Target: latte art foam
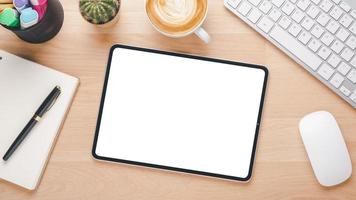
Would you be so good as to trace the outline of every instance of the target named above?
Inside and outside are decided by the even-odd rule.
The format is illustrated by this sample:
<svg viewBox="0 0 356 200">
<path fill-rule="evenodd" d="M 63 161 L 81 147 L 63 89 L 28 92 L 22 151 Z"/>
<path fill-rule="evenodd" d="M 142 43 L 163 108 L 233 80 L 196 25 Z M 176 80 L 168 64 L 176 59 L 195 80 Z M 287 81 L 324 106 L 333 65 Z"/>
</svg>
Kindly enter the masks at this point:
<svg viewBox="0 0 356 200">
<path fill-rule="evenodd" d="M 204 20 L 205 15 L 207 8 L 207 0 L 146 0 L 146 9 L 148 16 L 153 24 L 157 28 L 161 31 L 167 34 L 175 36 L 180 36 L 193 30 Z"/>
<path fill-rule="evenodd" d="M 158 0 L 158 3 L 155 4 L 155 11 L 158 17 L 163 21 L 169 24 L 175 24 L 177 25 L 186 23 L 190 21 L 194 15 L 196 10 L 197 4 L 198 3 L 194 0 Z"/>
</svg>

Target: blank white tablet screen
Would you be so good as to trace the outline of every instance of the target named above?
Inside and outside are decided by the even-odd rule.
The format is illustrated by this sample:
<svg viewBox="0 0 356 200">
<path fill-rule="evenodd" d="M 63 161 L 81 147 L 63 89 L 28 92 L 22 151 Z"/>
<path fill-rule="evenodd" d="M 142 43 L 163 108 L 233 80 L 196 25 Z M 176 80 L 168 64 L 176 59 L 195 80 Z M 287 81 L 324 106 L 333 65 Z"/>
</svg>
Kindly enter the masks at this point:
<svg viewBox="0 0 356 200">
<path fill-rule="evenodd" d="M 244 178 L 248 175 L 261 100 L 265 76 L 265 72 L 261 69 L 244 67 L 233 65 L 199 60 L 120 48 L 116 48 L 113 53 L 105 99 L 95 153 L 99 156 L 153 164 L 173 167 Z"/>
</svg>

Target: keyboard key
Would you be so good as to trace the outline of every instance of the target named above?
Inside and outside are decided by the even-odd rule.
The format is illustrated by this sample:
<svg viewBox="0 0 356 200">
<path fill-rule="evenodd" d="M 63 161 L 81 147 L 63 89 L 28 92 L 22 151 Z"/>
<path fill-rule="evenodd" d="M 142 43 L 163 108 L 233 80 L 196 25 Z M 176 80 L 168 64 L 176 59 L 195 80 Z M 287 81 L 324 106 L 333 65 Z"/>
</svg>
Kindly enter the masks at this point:
<svg viewBox="0 0 356 200">
<path fill-rule="evenodd" d="M 258 6 L 261 1 L 262 0 L 248 0 L 249 2 L 255 6 Z"/>
<path fill-rule="evenodd" d="M 242 0 L 228 0 L 227 2 L 232 8 L 236 9 L 238 5 L 241 1 Z"/>
<path fill-rule="evenodd" d="M 267 17 L 263 17 L 257 25 L 260 29 L 267 33 L 270 31 L 274 24 L 274 22 Z"/>
<path fill-rule="evenodd" d="M 272 2 L 275 6 L 279 7 L 283 4 L 285 0 L 272 0 Z"/>
<path fill-rule="evenodd" d="M 324 13 L 322 13 L 322 15 L 321 13 L 317 19 L 317 22 L 323 26 L 325 26 L 328 22 L 330 19 L 329 15 L 328 15 Z"/>
<path fill-rule="evenodd" d="M 341 57 L 345 59 L 346 61 L 350 61 L 350 59 L 354 56 L 354 52 L 348 48 L 345 48 L 341 55 Z"/>
<path fill-rule="evenodd" d="M 331 47 L 332 50 L 338 54 L 340 53 L 345 46 L 344 44 L 337 40 L 336 40 Z"/>
<path fill-rule="evenodd" d="M 356 22 L 354 23 L 353 24 L 349 29 L 352 33 L 356 35 Z"/>
<path fill-rule="evenodd" d="M 346 2 L 341 2 L 339 6 L 345 11 L 348 12 L 352 9 L 351 8 Z"/>
<path fill-rule="evenodd" d="M 247 18 L 253 23 L 256 23 L 262 15 L 262 13 L 256 9 L 253 9 L 250 13 Z"/>
<path fill-rule="evenodd" d="M 344 77 L 338 73 L 336 73 L 332 78 L 330 81 L 330 82 L 335 88 L 339 88 L 343 82 L 344 81 Z"/>
<path fill-rule="evenodd" d="M 242 2 L 240 6 L 237 10 L 238 12 L 245 16 L 246 16 L 248 12 L 252 9 L 252 6 L 245 2 Z"/>
<path fill-rule="evenodd" d="M 307 9 L 311 2 L 309 1 L 311 0 L 299 0 L 299 3 L 298 1 L 297 5 L 301 10 L 305 11 Z"/>
<path fill-rule="evenodd" d="M 351 93 L 351 91 L 344 86 L 341 86 L 340 90 L 345 96 L 349 96 Z"/>
<path fill-rule="evenodd" d="M 292 15 L 292 19 L 298 23 L 300 23 L 302 19 L 303 19 L 305 15 L 303 14 L 305 13 L 300 10 L 298 8 Z"/>
<path fill-rule="evenodd" d="M 344 42 L 349 35 L 351 34 L 344 29 L 342 28 L 337 32 L 336 37 L 338 38 L 342 41 Z"/>
<path fill-rule="evenodd" d="M 356 68 L 356 56 L 351 60 L 350 64 Z"/>
<path fill-rule="evenodd" d="M 277 22 L 279 18 L 280 18 L 282 14 L 279 10 L 275 9 L 273 9 L 269 14 L 269 15 L 273 21 L 274 20 L 276 22 Z"/>
<path fill-rule="evenodd" d="M 319 71 L 317 71 L 320 76 L 327 80 L 331 79 L 330 78 L 333 74 L 335 70 L 330 67 L 330 66 L 326 64 L 322 64 L 322 66 L 317 70 Z"/>
<path fill-rule="evenodd" d="M 314 26 L 314 27 L 311 32 L 313 36 L 314 35 L 316 38 L 320 38 L 320 36 L 324 33 L 324 29 L 318 25 Z"/>
<path fill-rule="evenodd" d="M 329 12 L 329 11 L 333 5 L 333 3 L 331 1 L 327 0 L 323 0 L 321 4 L 319 5 L 321 9 L 325 11 L 325 12 Z"/>
<path fill-rule="evenodd" d="M 356 10 L 352 10 L 350 13 L 352 17 L 356 19 Z"/>
<path fill-rule="evenodd" d="M 341 0 L 332 0 L 335 4 L 339 4 Z"/>
<path fill-rule="evenodd" d="M 355 69 L 351 70 L 351 71 L 347 76 L 347 77 L 351 82 L 355 84 L 356 82 L 356 69 Z"/>
<path fill-rule="evenodd" d="M 318 5 L 319 4 L 321 0 L 311 0 L 314 4 Z"/>
<path fill-rule="evenodd" d="M 335 6 L 332 10 L 331 9 L 330 16 L 336 20 L 338 20 L 341 16 L 343 12 L 339 7 Z"/>
<path fill-rule="evenodd" d="M 326 28 L 328 31 L 329 31 L 333 34 L 337 33 L 336 32 L 339 28 L 340 27 L 339 23 L 335 22 L 337 21 L 331 20 L 328 24 Z"/>
<path fill-rule="evenodd" d="M 288 30 L 289 34 L 290 33 L 295 37 L 299 34 L 302 29 L 298 24 L 293 23 Z"/>
<path fill-rule="evenodd" d="M 348 28 L 352 22 L 353 20 L 348 14 L 344 14 L 341 18 L 339 22 L 345 27 Z"/>
<path fill-rule="evenodd" d="M 264 1 L 260 6 L 259 8 L 263 13 L 267 14 L 271 9 L 272 8 L 272 4 L 268 1 Z"/>
<path fill-rule="evenodd" d="M 307 12 L 307 13 L 311 18 L 315 19 L 318 14 L 319 14 L 320 10 L 315 6 L 314 5 L 310 6 L 310 7 Z"/>
<path fill-rule="evenodd" d="M 324 46 L 319 50 L 318 55 L 325 60 L 328 58 L 331 53 L 331 50 L 328 48 Z"/>
<path fill-rule="evenodd" d="M 295 8 L 293 4 L 289 2 L 286 2 L 282 8 L 282 10 L 286 15 L 290 15 L 294 10 Z"/>
<path fill-rule="evenodd" d="M 356 103 L 356 93 L 354 92 L 350 97 L 351 100 Z"/>
<path fill-rule="evenodd" d="M 322 36 L 321 41 L 327 46 L 328 46 L 334 41 L 334 37 L 329 33 L 328 32 L 326 33 Z"/>
<path fill-rule="evenodd" d="M 311 35 L 307 32 L 303 31 L 298 38 L 299 40 L 300 41 L 304 44 L 306 45 L 309 41 L 311 39 Z"/>
<path fill-rule="evenodd" d="M 337 55 L 333 54 L 329 57 L 328 62 L 333 68 L 336 68 L 341 61 L 341 57 L 340 59 Z"/>
<path fill-rule="evenodd" d="M 281 28 L 277 26 L 275 26 L 272 30 L 270 34 L 271 38 L 272 38 L 282 46 L 298 58 L 304 63 L 312 69 L 315 70 L 321 65 L 322 61 L 319 57 L 318 57 L 311 51 L 301 44 L 292 36 L 287 33 Z"/>
<path fill-rule="evenodd" d="M 284 16 L 283 16 L 279 22 L 279 24 L 282 28 L 287 29 L 291 23 L 291 21 L 288 17 Z"/>
<path fill-rule="evenodd" d="M 303 20 L 302 25 L 302 27 L 309 31 L 311 31 L 309 30 L 313 27 L 314 23 L 314 22 L 311 18 L 307 17 Z"/>
<path fill-rule="evenodd" d="M 320 47 L 321 46 L 321 42 L 317 41 L 319 40 L 314 39 L 313 38 L 311 42 L 310 42 L 308 46 L 313 52 L 317 52 L 317 51 Z"/>
<path fill-rule="evenodd" d="M 343 62 L 338 66 L 337 70 L 343 75 L 346 76 L 346 74 L 350 71 L 351 67 L 345 63 Z"/>
</svg>

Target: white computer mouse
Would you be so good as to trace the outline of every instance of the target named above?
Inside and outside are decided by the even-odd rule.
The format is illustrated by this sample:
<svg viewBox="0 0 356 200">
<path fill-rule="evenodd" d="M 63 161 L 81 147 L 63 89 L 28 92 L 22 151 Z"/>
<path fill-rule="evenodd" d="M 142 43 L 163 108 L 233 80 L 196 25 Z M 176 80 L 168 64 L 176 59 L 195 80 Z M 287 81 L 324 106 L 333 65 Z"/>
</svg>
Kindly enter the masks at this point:
<svg viewBox="0 0 356 200">
<path fill-rule="evenodd" d="M 333 115 L 325 111 L 319 111 L 307 115 L 300 121 L 299 126 L 300 133 L 313 170 L 316 177 L 319 183 L 324 186 L 332 186 L 337 185 L 347 180 L 352 175 L 352 165 L 348 150 L 339 127 Z"/>
</svg>

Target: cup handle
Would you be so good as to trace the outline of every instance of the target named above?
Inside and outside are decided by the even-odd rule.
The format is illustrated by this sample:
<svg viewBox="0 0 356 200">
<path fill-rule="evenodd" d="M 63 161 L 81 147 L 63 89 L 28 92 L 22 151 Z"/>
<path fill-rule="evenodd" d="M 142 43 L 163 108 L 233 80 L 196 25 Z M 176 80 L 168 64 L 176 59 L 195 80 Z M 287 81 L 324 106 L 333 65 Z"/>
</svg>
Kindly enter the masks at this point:
<svg viewBox="0 0 356 200">
<path fill-rule="evenodd" d="M 208 33 L 201 27 L 199 27 L 195 32 L 196 35 L 202 40 L 206 43 L 209 43 L 211 39 Z"/>
</svg>

